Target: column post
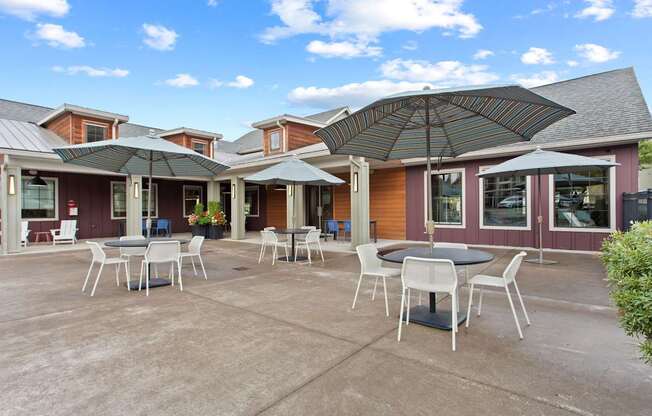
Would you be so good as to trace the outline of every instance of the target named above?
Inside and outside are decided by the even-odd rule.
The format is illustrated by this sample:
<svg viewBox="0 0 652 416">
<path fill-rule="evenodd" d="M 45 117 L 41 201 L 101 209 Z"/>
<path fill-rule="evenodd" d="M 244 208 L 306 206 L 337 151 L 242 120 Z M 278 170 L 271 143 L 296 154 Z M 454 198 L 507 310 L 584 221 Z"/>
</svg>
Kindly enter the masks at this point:
<svg viewBox="0 0 652 416">
<path fill-rule="evenodd" d="M 142 221 L 143 217 L 142 213 L 143 209 L 142 194 L 142 176 L 133 175 L 126 178 L 126 223 L 125 232 L 127 236 L 135 236 L 142 235 Z"/>
<path fill-rule="evenodd" d="M 2 223 L 1 227 L 2 231 L 2 253 L 5 254 L 19 251 L 21 246 L 21 237 L 22 205 L 21 198 L 22 186 L 21 167 L 13 167 L 6 164 L 2 168 L 0 190 L 0 206 Z"/>
<path fill-rule="evenodd" d="M 207 202 L 212 201 L 214 201 L 221 202 L 220 187 L 220 182 L 215 180 L 211 180 L 207 182 Z"/>
<path fill-rule="evenodd" d="M 353 249 L 359 245 L 369 243 L 370 239 L 369 226 L 370 217 L 369 212 L 369 165 L 364 158 L 350 156 L 350 184 L 351 218 L 351 245 Z"/>
<path fill-rule="evenodd" d="M 245 238 L 245 213 L 244 209 L 245 187 L 245 183 L 243 179 L 236 176 L 232 176 L 230 181 L 231 191 L 231 214 L 230 218 L 231 222 L 231 239 L 237 240 Z"/>
<path fill-rule="evenodd" d="M 288 228 L 297 228 L 305 225 L 304 195 L 304 185 L 288 185 L 286 188 L 286 224 Z"/>
</svg>

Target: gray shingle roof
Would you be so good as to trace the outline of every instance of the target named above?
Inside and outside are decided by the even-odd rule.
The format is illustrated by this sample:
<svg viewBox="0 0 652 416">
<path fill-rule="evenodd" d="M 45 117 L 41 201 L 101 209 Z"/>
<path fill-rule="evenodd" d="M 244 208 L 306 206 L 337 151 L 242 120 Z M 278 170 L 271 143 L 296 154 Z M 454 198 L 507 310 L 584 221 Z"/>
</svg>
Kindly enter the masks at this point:
<svg viewBox="0 0 652 416">
<path fill-rule="evenodd" d="M 242 154 L 252 152 L 263 148 L 263 131 L 259 129 L 255 129 L 246 133 L 237 139 L 231 142 L 224 140 L 218 140 L 216 147 L 217 151 L 229 153 L 238 153 Z"/>
<path fill-rule="evenodd" d="M 68 143 L 51 131 L 30 122 L 2 119 L 0 117 L 0 149 L 6 149 L 39 152 L 50 152 L 53 147 L 68 145 Z"/>
<path fill-rule="evenodd" d="M 150 130 L 153 130 L 155 134 L 157 134 L 165 130 L 152 127 L 146 126 L 130 123 L 124 123 L 119 125 L 119 137 L 134 137 L 148 135 L 150 134 Z"/>
<path fill-rule="evenodd" d="M 314 120 L 322 123 L 326 123 L 339 113 L 348 108 L 349 107 L 344 106 L 322 112 L 306 116 L 305 118 Z"/>
<path fill-rule="evenodd" d="M 532 88 L 533 92 L 574 110 L 578 113 L 568 117 L 550 126 L 536 135 L 532 141 L 536 144 L 540 144 L 580 139 L 594 138 L 641 132 L 652 132 L 652 118 L 635 75 L 633 68 L 624 68 Z"/>
</svg>

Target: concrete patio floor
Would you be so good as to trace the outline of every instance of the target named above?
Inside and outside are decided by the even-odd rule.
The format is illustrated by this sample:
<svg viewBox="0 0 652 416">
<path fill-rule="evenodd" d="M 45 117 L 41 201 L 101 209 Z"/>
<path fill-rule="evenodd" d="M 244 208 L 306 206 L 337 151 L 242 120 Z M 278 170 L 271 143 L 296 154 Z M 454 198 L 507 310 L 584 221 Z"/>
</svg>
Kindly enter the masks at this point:
<svg viewBox="0 0 652 416">
<path fill-rule="evenodd" d="M 652 403 L 652 368 L 639 362 L 635 341 L 625 336 L 617 323 L 617 313 L 610 305 L 599 258 L 591 255 L 552 253 L 546 255 L 561 262 L 554 266 L 524 264 L 518 279 L 533 325 L 524 329 L 525 340 L 519 341 L 505 296 L 497 291 L 486 294 L 482 317 L 472 316 L 470 329 L 460 328 L 457 353 L 450 350 L 450 333 L 415 325 L 408 326 L 401 343 L 396 342 L 400 281 L 392 279 L 389 289 L 391 317 L 385 318 L 382 295 L 371 301 L 372 281 L 364 283 L 356 310 L 349 309 L 360 268 L 354 254 L 326 252 L 327 262 L 313 265 L 257 263 L 258 248 L 251 244 L 212 240 L 203 246 L 209 281 L 192 276 L 192 267 L 186 267 L 183 293 L 176 286 L 152 289 L 149 297 L 116 286 L 113 271 L 107 269 L 93 299 L 80 291 L 90 258 L 88 250 L 0 257 L 0 415 L 82 415 L 86 414 L 129 415 L 340 415 L 452 414 L 459 415 L 651 415 Z M 472 272 L 500 274 L 514 251 L 492 249 L 497 258 L 491 263 L 473 267 Z M 462 293 L 462 304 L 466 306 L 467 291 Z"/>
</svg>

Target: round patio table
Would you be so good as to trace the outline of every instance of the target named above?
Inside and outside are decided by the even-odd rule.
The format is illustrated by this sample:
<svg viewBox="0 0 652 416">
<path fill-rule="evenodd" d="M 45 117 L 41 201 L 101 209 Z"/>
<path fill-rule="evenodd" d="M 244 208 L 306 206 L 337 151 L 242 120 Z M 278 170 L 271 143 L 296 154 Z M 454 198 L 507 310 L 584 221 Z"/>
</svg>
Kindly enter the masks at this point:
<svg viewBox="0 0 652 416">
<path fill-rule="evenodd" d="M 115 248 L 147 248 L 151 242 L 158 242 L 177 241 L 182 245 L 186 244 L 190 241 L 186 239 L 164 238 L 144 238 L 146 239 L 122 240 L 111 240 L 104 242 L 104 246 Z M 149 288 L 152 288 L 171 285 L 171 280 L 158 277 L 152 277 L 150 265 L 150 271 Z M 145 289 L 145 285 L 139 287 L 139 281 L 134 281 L 129 283 L 129 290 Z"/>
<path fill-rule="evenodd" d="M 443 248 L 432 248 L 419 246 L 391 251 L 380 251 L 377 256 L 381 260 L 393 263 L 402 263 L 406 257 L 414 257 L 430 259 L 446 259 L 450 260 L 457 266 L 463 266 L 486 263 L 492 261 L 494 258 L 493 254 L 484 251 L 472 249 Z M 432 292 L 429 295 L 429 306 L 418 305 L 410 309 L 410 321 L 419 324 L 440 329 L 451 330 L 451 311 L 438 311 L 436 305 L 437 303 L 436 294 Z M 458 311 L 458 325 L 462 324 L 466 319 L 466 314 Z"/>
<path fill-rule="evenodd" d="M 289 228 L 285 229 L 278 229 L 273 231 L 277 234 L 291 235 L 291 256 L 294 256 L 294 261 L 306 261 L 308 257 L 302 256 L 297 257 L 295 254 L 295 235 L 300 234 L 306 234 L 311 230 L 300 228 Z M 280 256 L 276 259 L 282 261 L 287 261 L 285 256 Z"/>
</svg>

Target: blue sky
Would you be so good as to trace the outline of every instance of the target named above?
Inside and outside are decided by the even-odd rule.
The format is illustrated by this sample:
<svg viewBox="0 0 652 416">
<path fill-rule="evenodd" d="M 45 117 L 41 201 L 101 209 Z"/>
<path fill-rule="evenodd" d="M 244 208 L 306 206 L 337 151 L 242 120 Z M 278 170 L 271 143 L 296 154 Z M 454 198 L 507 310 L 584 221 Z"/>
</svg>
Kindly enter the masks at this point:
<svg viewBox="0 0 652 416">
<path fill-rule="evenodd" d="M 249 123 L 283 113 L 303 115 L 340 105 L 358 107 L 384 95 L 407 89 L 493 83 L 520 83 L 531 86 L 633 65 L 649 104 L 652 100 L 652 58 L 649 53 L 649 40 L 652 36 L 652 0 L 531 1 L 391 0 L 216 0 L 150 1 L 0 0 L 0 57 L 0 97 L 55 107 L 65 102 L 129 115 L 132 122 L 164 128 L 184 126 L 221 132 L 230 140 L 247 131 Z"/>
</svg>

